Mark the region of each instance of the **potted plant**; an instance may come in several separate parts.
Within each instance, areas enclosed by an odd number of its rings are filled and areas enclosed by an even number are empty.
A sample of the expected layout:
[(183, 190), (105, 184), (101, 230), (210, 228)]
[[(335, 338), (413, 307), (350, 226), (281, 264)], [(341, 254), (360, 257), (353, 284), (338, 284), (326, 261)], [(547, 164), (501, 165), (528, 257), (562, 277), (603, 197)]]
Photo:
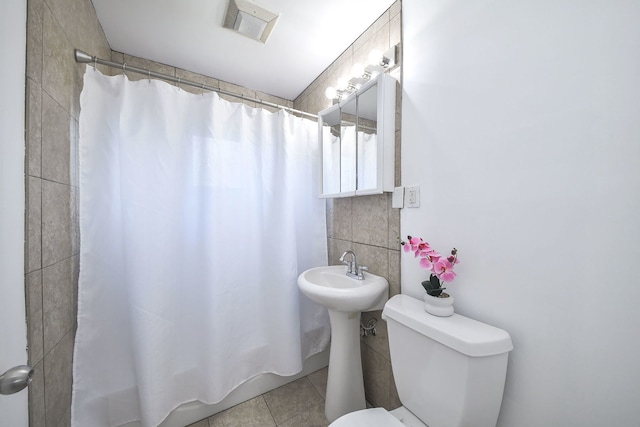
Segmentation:
[[(407, 241), (400, 242), (403, 247), (405, 252), (413, 252), (415, 257), (419, 259), (419, 263), (421, 267), (431, 272), (429, 280), (422, 281), (422, 285), (426, 291), (425, 300), (425, 310), (433, 314), (441, 316), (447, 316), (453, 314), (453, 298), (449, 294), (444, 292), (443, 282), (452, 282), (456, 276), (454, 269), (455, 265), (459, 263), (457, 255), (458, 251), (455, 247), (450, 251), (450, 255), (445, 257), (432, 248), (429, 243), (418, 237), (407, 236)], [(437, 307), (435, 310), (431, 306)]]

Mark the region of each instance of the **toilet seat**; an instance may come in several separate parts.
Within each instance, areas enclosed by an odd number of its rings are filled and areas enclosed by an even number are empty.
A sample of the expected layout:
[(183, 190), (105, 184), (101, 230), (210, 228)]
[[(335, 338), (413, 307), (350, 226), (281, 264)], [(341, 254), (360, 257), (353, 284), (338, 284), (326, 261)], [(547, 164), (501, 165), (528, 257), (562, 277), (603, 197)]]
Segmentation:
[(389, 412), (383, 408), (371, 408), (350, 413), (343, 416), (331, 423), (329, 427), (407, 427)]

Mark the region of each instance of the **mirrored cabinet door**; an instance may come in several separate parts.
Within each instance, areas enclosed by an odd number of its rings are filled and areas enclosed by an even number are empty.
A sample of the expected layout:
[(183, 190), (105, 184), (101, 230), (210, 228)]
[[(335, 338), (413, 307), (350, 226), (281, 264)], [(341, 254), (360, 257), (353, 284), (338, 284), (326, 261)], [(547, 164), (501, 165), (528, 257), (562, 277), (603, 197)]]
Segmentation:
[(321, 141), (322, 155), (322, 194), (339, 194), (341, 190), (341, 156), (342, 158), (340, 112), (339, 105), (335, 105), (329, 109), (323, 111), (327, 112), (319, 117), (319, 137)]
[(357, 98), (353, 97), (340, 104), (341, 128), (342, 133), (341, 168), (341, 185), (340, 192), (354, 195), (357, 187), (357, 144), (358, 140), (357, 135)]
[(383, 74), (365, 84), (355, 93), (329, 108), (319, 112), (319, 121), (320, 135), (322, 139), (323, 185), (321, 197), (345, 197), (357, 195), (378, 194), (387, 191), (393, 191), (394, 184), (395, 144), (395, 106), (396, 80), (391, 76)]
[(382, 160), (382, 153), (378, 153), (383, 144), (378, 144), (377, 131), (377, 85), (369, 87), (358, 95), (357, 144), (357, 190), (364, 191), (371, 191), (375, 192), (380, 185), (379, 180), (382, 176), (378, 172), (380, 169), (379, 160)]

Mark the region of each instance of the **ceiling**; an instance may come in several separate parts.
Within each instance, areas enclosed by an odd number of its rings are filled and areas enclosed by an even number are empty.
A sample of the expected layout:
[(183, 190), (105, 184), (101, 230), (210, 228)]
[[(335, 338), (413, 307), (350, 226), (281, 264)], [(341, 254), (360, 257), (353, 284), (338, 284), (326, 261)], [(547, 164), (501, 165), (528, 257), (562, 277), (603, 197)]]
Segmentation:
[(116, 51), (181, 68), (287, 99), (293, 100), (392, 4), (395, 0), (259, 0), (254, 2), (267, 9), (280, 14), (274, 30), (266, 44), (252, 39), (222, 27), (228, 0), (92, 0), (111, 48)]

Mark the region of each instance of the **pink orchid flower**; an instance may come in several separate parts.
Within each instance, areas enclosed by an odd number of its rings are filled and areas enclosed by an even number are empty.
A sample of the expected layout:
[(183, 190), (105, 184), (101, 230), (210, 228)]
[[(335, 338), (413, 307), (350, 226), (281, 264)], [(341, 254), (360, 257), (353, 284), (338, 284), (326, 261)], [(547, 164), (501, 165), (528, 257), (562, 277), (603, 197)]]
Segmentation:
[(455, 264), (459, 263), (457, 256), (457, 249), (453, 248), (450, 256), (444, 257), (430, 246), (430, 244), (421, 238), (408, 236), (408, 242), (401, 242), (404, 247), (404, 252), (414, 252), (415, 258), (420, 258), (419, 263), (422, 268), (429, 270), (441, 280), (444, 282), (450, 282), (455, 280), (456, 274), (453, 270)]
[(419, 263), (421, 267), (426, 269), (428, 270), (432, 270), (434, 266), (434, 265), (428, 257), (424, 257), (426, 258), (422, 258)]
[(432, 254), (438, 254), (431, 247), (429, 243), (425, 241), (421, 238), (412, 238), (410, 240), (411, 250), (413, 250), (416, 257), (424, 257), (429, 256)]
[(404, 248), (405, 252), (414, 251), (418, 250), (418, 246), (424, 241), (421, 238), (411, 237), (408, 242), (404, 243)]
[(450, 282), (454, 280), (457, 274), (453, 270), (453, 264), (449, 260), (445, 258), (446, 259), (440, 258), (435, 264), (433, 272), (438, 276), (438, 278), (445, 282)]
[(429, 249), (422, 252), (420, 256), (424, 257), (428, 257), (431, 261), (435, 263), (436, 262), (441, 258), (441, 254), (431, 248), (429, 248)]
[(433, 270), (434, 264), (441, 259), (441, 255), (436, 251), (429, 247), (430, 248), (419, 251), (420, 263), (421, 267), (429, 270)]

